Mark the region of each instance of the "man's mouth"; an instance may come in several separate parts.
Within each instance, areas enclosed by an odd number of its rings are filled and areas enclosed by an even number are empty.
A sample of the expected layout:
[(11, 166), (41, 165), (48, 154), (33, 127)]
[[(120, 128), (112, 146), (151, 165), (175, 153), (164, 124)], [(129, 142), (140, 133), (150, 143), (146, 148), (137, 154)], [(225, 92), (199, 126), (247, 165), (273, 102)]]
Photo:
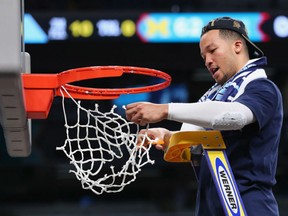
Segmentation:
[(213, 68), (210, 70), (213, 75), (219, 70), (218, 66), (217, 68)]

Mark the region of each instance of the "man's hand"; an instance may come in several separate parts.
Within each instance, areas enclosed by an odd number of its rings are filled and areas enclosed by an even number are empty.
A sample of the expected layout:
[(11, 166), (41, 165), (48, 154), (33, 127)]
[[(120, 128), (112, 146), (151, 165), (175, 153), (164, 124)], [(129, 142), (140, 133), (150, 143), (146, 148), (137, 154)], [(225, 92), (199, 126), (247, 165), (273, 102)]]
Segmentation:
[[(171, 137), (173, 133), (170, 131), (164, 128), (152, 128), (150, 129), (142, 129), (139, 133), (138, 140), (138, 144), (144, 144), (144, 146), (147, 145), (151, 144), (151, 140), (159, 141), (163, 142), (160, 144), (154, 143), (152, 144), (156, 144), (155, 147), (159, 150), (167, 151), (166, 150), (169, 144), (170, 138)], [(145, 137), (145, 135), (150, 139), (143, 140), (143, 137)]]
[(168, 114), (168, 104), (158, 104), (143, 102), (136, 102), (138, 103), (133, 103), (126, 106), (126, 117), (128, 120), (140, 125), (143, 126), (149, 123), (154, 123), (159, 122), (167, 118)]

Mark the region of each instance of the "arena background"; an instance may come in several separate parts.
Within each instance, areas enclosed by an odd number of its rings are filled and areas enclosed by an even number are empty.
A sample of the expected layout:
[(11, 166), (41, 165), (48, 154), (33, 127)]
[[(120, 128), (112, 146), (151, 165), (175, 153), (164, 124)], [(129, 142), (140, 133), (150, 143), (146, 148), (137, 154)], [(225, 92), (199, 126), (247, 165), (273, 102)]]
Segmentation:
[[(288, 70), (287, 61), (288, 39), (288, 2), (283, 0), (250, 1), (174, 0), (115, 0), (111, 1), (101, 0), (94, 1), (82, 0), (25, 0), (25, 12), (36, 20), (47, 37), (40, 39), (36, 37), (27, 38), (25, 49), (31, 56), (31, 67), (32, 73), (56, 73), (69, 69), (79, 67), (109, 65), (123, 65), (145, 67), (157, 69), (167, 72), (172, 76), (173, 81), (170, 87), (159, 92), (141, 95), (136, 95), (113, 101), (99, 101), (100, 105), (108, 109), (113, 104), (122, 104), (143, 99), (154, 102), (165, 102), (174, 101), (185, 102), (197, 100), (213, 82), (203, 66), (203, 62), (199, 54), (199, 49), (197, 41), (178, 41), (173, 38), (169, 41), (150, 41), (140, 36), (141, 32), (126, 32), (121, 28), (117, 30), (114, 26), (120, 26), (125, 21), (129, 20), (136, 25), (140, 25), (139, 17), (147, 14), (152, 16), (156, 13), (175, 14), (198, 13), (202, 14), (219, 12), (223, 15), (235, 12), (248, 13), (259, 13), (269, 15), (266, 23), (261, 30), (267, 37), (262, 37), (256, 42), (263, 50), (268, 58), (269, 65), (268, 72), (269, 77), (278, 85), (283, 95), (285, 115), (280, 146), (277, 176), (278, 183), (275, 189), (281, 215), (288, 215), (288, 187), (287, 183), (288, 171), (286, 159), (288, 155), (287, 144), (287, 108)], [(56, 151), (56, 147), (64, 143), (65, 133), (61, 103), (56, 97), (47, 120), (32, 120), (32, 141), (33, 145), (31, 157), (25, 158), (12, 158), (8, 156), (3, 136), (1, 133), (0, 170), (2, 174), (0, 180), (0, 215), (14, 216), (71, 215), (75, 216), (84, 215), (193, 215), (197, 184), (191, 166), (187, 164), (178, 164), (168, 163), (163, 160), (163, 153), (152, 149), (150, 154), (157, 163), (145, 167), (135, 181), (125, 188), (122, 193), (96, 195), (87, 190), (83, 190), (80, 183), (70, 171), (71, 165), (62, 152)], [(128, 86), (134, 83), (128, 78), (124, 80), (117, 80), (105, 81), (104, 85), (112, 89), (115, 85)], [(50, 32), (53, 19), (57, 28), (63, 24), (63, 20), (67, 22), (66, 35), (60, 35), (61, 31)], [(172, 130), (177, 129), (180, 125), (174, 122), (165, 121), (153, 126), (165, 126)], [(98, 32), (94, 31), (91, 33), (80, 30), (87, 27), (85, 20), (98, 27)], [(278, 17), (284, 20), (280, 26), (282, 34), (277, 34), (275, 24)], [(252, 28), (248, 31), (260, 31)]]

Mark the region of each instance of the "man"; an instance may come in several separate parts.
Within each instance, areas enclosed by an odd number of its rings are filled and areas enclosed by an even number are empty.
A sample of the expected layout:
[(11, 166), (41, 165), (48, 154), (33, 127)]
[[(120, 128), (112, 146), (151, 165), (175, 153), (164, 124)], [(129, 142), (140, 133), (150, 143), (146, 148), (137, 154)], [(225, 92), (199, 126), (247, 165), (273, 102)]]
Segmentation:
[[(141, 125), (158, 122), (164, 119), (176, 121), (183, 123), (181, 130), (220, 130), (226, 145), (226, 153), (229, 161), (248, 215), (266, 215), (273, 216), (279, 215), (278, 206), (271, 189), (276, 183), (275, 176), (277, 164), (278, 150), (283, 114), (281, 93), (275, 84), (267, 78), (264, 68), (267, 63), (266, 58), (261, 50), (249, 40), (244, 23), (229, 17), (221, 17), (211, 21), (203, 28), (200, 43), (200, 53), (209, 72), (216, 82), (200, 99), (197, 103), (172, 103), (168, 104), (136, 103), (127, 105), (126, 110), (127, 119)], [(222, 207), (205, 158), (202, 157), (200, 167), (196, 206), (196, 215), (203, 216), (224, 215)], [(158, 145), (157, 149), (163, 149), (169, 144), (169, 137), (174, 133), (163, 128), (154, 128), (148, 130), (148, 135), (153, 138), (157, 138), (165, 141), (165, 147)]]

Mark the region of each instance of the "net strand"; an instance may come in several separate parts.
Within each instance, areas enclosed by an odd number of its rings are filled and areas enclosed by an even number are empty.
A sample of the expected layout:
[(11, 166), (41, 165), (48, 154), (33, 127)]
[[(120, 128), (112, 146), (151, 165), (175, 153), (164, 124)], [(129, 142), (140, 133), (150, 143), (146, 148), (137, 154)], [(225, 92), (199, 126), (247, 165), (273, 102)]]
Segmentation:
[[(150, 139), (146, 134), (139, 134), (140, 126), (128, 121), (115, 112), (116, 106), (114, 104), (110, 111), (104, 113), (99, 110), (99, 105), (95, 104), (94, 109), (86, 109), (81, 105), (81, 101), (77, 101), (72, 97), (63, 85), (60, 90), (62, 97), (62, 106), (64, 117), (66, 133), (66, 139), (63, 145), (55, 149), (62, 150), (69, 159), (75, 169), (69, 171), (75, 174), (76, 178), (81, 182), (83, 189), (91, 189), (95, 194), (110, 193), (114, 193), (122, 191), (124, 187), (136, 180), (136, 176), (140, 172), (142, 167), (148, 164), (154, 164), (154, 160), (150, 158), (149, 152), (151, 145), (155, 140)], [(65, 94), (67, 94), (77, 109), (76, 123), (72, 123), (68, 121), (67, 109), (65, 103)], [(148, 124), (145, 129), (148, 130), (149, 126)], [(140, 144), (138, 140), (142, 140)]]

